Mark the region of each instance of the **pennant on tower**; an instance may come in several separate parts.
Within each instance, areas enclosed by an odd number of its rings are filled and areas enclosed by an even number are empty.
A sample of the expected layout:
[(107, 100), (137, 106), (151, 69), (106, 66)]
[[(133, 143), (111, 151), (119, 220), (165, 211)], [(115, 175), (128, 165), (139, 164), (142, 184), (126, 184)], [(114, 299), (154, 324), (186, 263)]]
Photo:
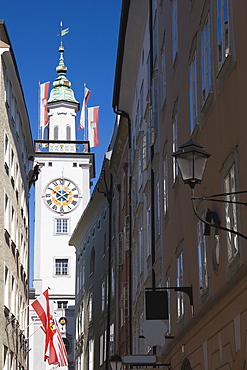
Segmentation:
[(98, 130), (99, 109), (99, 106), (95, 106), (97, 107), (89, 107), (88, 110), (88, 139), (90, 143), (90, 147), (94, 147), (99, 145)]
[(40, 126), (41, 128), (46, 126), (48, 123), (48, 107), (47, 105), (50, 82), (45, 82), (47, 83), (40, 84), (40, 100), (39, 104), (40, 108)]
[(85, 85), (84, 90), (84, 97), (82, 107), (80, 119), (80, 121), (79, 125), (78, 130), (85, 128), (86, 116), (86, 109), (89, 98), (91, 94), (91, 92)]

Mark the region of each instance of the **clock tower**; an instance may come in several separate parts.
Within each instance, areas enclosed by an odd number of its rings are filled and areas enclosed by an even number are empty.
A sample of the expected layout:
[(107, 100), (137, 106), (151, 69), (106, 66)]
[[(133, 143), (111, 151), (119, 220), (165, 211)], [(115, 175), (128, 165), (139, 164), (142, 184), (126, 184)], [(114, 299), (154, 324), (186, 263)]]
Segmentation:
[[(43, 140), (35, 141), (35, 159), (41, 171), (35, 184), (35, 218), (34, 251), (34, 276), (31, 302), (49, 287), (50, 302), (54, 310), (54, 315), (58, 323), (69, 357), (69, 364), (68, 369), (74, 369), (73, 359), (74, 351), (74, 316), (75, 294), (75, 251), (73, 246), (69, 246), (68, 242), (72, 233), (90, 198), (90, 181), (95, 175), (94, 154), (90, 152), (89, 142), (85, 141), (76, 141), (76, 114), (79, 110), (79, 102), (75, 99), (70, 81), (66, 78), (67, 68), (64, 63), (64, 48), (61, 43), (59, 50), (60, 55), (59, 64), (56, 69), (58, 75), (51, 90), (48, 102), (48, 112), (49, 122), (47, 131), (49, 140)], [(40, 323), (34, 311), (30, 308), (30, 370), (44, 370), (53, 368), (43, 360), (44, 353), (44, 334), (40, 328)]]

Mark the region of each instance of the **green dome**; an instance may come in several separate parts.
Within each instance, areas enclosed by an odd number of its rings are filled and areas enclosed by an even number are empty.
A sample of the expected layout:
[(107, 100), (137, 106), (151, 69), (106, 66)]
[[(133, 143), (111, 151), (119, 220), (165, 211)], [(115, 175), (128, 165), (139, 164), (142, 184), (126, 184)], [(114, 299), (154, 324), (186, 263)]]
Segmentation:
[(64, 48), (62, 44), (62, 42), (59, 48), (60, 55), (59, 62), (59, 64), (56, 68), (56, 72), (58, 73), (58, 77), (56, 79), (53, 83), (53, 88), (50, 93), (50, 97), (48, 101), (49, 102), (60, 101), (60, 100), (78, 103), (79, 102), (75, 99), (73, 90), (71, 88), (71, 84), (69, 80), (67, 79), (66, 75), (67, 71), (67, 67), (64, 64), (64, 57), (63, 59)]

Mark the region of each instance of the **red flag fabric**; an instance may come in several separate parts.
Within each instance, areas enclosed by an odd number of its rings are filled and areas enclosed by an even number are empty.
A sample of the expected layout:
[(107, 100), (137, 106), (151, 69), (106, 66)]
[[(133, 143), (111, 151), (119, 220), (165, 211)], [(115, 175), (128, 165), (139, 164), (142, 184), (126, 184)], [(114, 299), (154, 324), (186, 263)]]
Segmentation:
[(90, 147), (94, 147), (99, 145), (98, 130), (99, 109), (99, 106), (95, 107), (92, 107), (88, 108), (88, 139), (90, 143)]
[(84, 128), (85, 126), (85, 118), (86, 108), (89, 98), (91, 94), (91, 92), (85, 85), (84, 92), (84, 97), (82, 107), (80, 119), (80, 123), (78, 127), (78, 130), (80, 130)]
[(48, 359), (47, 358), (47, 353), (50, 340), (52, 333), (50, 324), (50, 320), (51, 316), (50, 313), (49, 298), (48, 289), (47, 289), (32, 303), (31, 304), (34, 309), (39, 317), (42, 323), (44, 332), (45, 332), (45, 341), (44, 360)]
[(45, 342), (44, 361), (48, 361), (49, 364), (57, 364), (59, 367), (64, 366), (68, 366), (68, 358), (67, 353), (60, 331), (57, 323), (50, 313), (49, 296), (47, 288), (31, 305), (34, 309), (39, 317), (42, 323), (45, 336)]
[(47, 105), (50, 82), (45, 82), (47, 83), (40, 84), (40, 127), (45, 127), (48, 123), (48, 107)]
[(53, 319), (53, 332), (54, 334), (50, 342), (49, 349), (49, 355), (48, 362), (51, 366), (51, 364), (57, 364), (59, 368), (60, 367), (64, 366), (68, 366), (68, 357), (66, 349), (57, 323), (56, 319)]

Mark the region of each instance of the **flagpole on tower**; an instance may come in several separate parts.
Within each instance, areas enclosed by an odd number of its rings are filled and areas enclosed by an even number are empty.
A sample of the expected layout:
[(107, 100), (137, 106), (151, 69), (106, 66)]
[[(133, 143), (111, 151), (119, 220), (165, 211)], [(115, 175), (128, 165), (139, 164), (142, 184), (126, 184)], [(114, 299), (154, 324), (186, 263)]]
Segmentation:
[[(88, 140), (87, 139), (86, 137), (87, 129), (87, 105), (86, 102), (83, 108), (84, 110), (85, 121), (84, 134), (84, 141)], [(86, 94), (86, 84), (84, 81), (84, 98)]]

